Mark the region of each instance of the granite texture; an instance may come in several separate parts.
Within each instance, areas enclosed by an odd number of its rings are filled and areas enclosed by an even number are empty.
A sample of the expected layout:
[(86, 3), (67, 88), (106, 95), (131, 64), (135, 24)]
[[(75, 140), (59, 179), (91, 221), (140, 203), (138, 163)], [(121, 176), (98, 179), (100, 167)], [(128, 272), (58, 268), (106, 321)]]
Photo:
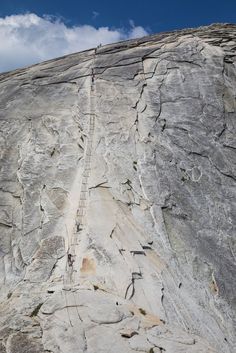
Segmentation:
[(166, 33), (100, 47), (0, 75), (0, 353), (134, 353), (179, 353), (233, 353), (235, 348), (236, 264), (235, 217), (236, 171), (235, 167), (236, 65), (236, 25), (218, 24), (207, 27)]

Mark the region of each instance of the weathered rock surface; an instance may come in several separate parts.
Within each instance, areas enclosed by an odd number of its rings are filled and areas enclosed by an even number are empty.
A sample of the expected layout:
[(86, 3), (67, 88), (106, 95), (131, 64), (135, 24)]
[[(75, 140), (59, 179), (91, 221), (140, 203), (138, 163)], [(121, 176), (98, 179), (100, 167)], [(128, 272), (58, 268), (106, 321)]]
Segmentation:
[(232, 353), (236, 345), (234, 328), (236, 298), (235, 277), (235, 186), (236, 46), (236, 25), (214, 25), (209, 27), (162, 34), (102, 47), (50, 61), (24, 69), (0, 75), (0, 352), (102, 353), (217, 352)]

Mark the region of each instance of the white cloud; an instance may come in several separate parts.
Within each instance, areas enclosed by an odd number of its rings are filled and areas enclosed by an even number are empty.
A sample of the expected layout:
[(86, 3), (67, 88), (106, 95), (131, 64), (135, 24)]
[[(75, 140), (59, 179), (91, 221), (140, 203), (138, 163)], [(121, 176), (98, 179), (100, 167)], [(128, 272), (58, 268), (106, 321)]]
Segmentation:
[(48, 16), (40, 17), (32, 13), (28, 13), (23, 15), (12, 15), (4, 18), (0, 18), (0, 70), (1, 72), (25, 66), (45, 60), (56, 57), (94, 47), (100, 44), (105, 44), (127, 39), (140, 37), (148, 34), (142, 26), (136, 26), (131, 20), (129, 29), (111, 29), (107, 27), (96, 28), (89, 25), (82, 25), (69, 27), (59, 19)]

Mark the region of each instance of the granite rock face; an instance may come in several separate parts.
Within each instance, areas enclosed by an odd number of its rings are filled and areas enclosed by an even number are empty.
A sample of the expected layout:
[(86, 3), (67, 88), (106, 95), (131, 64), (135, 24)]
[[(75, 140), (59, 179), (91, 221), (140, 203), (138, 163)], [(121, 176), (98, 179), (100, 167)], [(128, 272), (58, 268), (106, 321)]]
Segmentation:
[(0, 75), (0, 341), (0, 353), (83, 353), (121, 353), (233, 352), (235, 347), (235, 308), (236, 304), (235, 265), (236, 244), (234, 232), (235, 226), (235, 187), (236, 47), (236, 25), (213, 25), (208, 27), (162, 34), (101, 47), (50, 61), (24, 69)]

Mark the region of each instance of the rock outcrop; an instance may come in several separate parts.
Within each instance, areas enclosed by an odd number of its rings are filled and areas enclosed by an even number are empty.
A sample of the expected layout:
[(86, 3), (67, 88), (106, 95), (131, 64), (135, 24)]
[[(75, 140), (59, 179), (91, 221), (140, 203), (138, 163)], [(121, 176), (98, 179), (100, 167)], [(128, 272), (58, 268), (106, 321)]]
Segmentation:
[(235, 186), (236, 46), (236, 25), (213, 25), (208, 27), (172, 32), (105, 46), (42, 63), (28, 68), (0, 75), (0, 347), (0, 353), (121, 353), (233, 352), (236, 345), (234, 328), (236, 298), (235, 273)]

